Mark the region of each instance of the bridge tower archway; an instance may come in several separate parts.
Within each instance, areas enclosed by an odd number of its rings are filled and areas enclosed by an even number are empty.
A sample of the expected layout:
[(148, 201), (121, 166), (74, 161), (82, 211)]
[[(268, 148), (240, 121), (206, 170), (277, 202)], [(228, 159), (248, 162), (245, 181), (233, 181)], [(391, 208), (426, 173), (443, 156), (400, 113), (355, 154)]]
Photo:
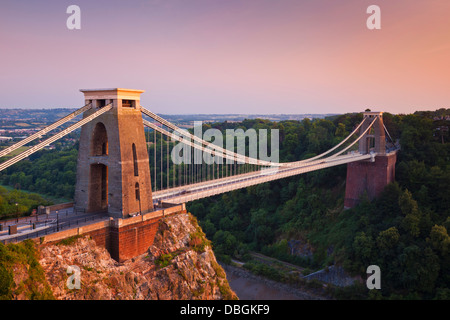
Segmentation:
[(359, 142), (359, 152), (362, 154), (366, 154), (372, 151), (377, 153), (378, 155), (382, 155), (386, 153), (386, 146), (384, 125), (382, 116), (383, 112), (364, 112), (363, 115), (365, 121), (359, 130), (362, 135), (373, 121), (374, 122), (371, 128)]
[(91, 151), (91, 155), (96, 156), (104, 156), (108, 154), (108, 137), (107, 132), (105, 126), (102, 122), (97, 122), (95, 126), (92, 134)]
[(89, 193), (88, 212), (108, 212), (108, 167), (103, 164), (91, 164), (90, 166), (89, 189), (90, 187)]

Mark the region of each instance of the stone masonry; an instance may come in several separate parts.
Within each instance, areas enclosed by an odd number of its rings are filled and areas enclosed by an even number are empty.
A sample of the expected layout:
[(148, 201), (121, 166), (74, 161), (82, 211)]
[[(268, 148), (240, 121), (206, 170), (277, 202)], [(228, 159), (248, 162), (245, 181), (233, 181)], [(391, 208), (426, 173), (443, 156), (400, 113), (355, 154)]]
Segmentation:
[(359, 152), (363, 154), (369, 153), (373, 151), (377, 154), (374, 160), (369, 160), (347, 163), (347, 169), (346, 190), (344, 204), (344, 208), (351, 208), (357, 205), (362, 195), (366, 193), (370, 201), (380, 195), (386, 185), (395, 180), (395, 165), (397, 156), (396, 151), (386, 154), (386, 149), (383, 119), (382, 112), (365, 112), (364, 116), (367, 120), (361, 128), (361, 134), (365, 131), (371, 122), (375, 120), (373, 127), (365, 136), (360, 139), (359, 144)]
[(84, 113), (85, 118), (100, 108), (112, 103), (113, 108), (99, 117), (83, 126), (81, 132), (77, 168), (77, 177), (74, 201), (75, 209), (87, 212), (107, 212), (111, 217), (124, 218), (136, 213), (144, 213), (153, 210), (152, 195), (149, 163), (140, 104), (140, 94), (144, 91), (138, 90), (116, 88), (106, 89), (81, 90), (84, 94), (86, 104), (91, 102), (92, 108)]

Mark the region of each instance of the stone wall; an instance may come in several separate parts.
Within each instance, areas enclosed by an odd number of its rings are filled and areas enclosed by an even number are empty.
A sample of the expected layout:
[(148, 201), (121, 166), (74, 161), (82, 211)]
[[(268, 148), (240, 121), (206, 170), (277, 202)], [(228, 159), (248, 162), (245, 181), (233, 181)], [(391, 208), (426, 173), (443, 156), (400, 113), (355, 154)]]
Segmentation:
[(53, 243), (71, 237), (81, 235), (87, 235), (91, 237), (97, 245), (106, 248), (114, 260), (121, 262), (144, 253), (153, 243), (161, 219), (175, 214), (186, 213), (185, 203), (181, 205), (176, 206), (125, 219), (117, 218), (115, 219), (111, 218), (108, 220), (51, 234), (42, 238), (42, 243)]
[(376, 155), (375, 162), (363, 161), (348, 163), (347, 168), (346, 191), (344, 205), (347, 208), (352, 208), (359, 202), (362, 195), (366, 192), (370, 200), (371, 200), (380, 195), (386, 185), (394, 181), (395, 179), (395, 174), (396, 152), (393, 152), (387, 155), (377, 156)]
[(310, 280), (314, 279), (337, 286), (342, 287), (353, 285), (355, 283), (361, 283), (362, 281), (361, 277), (353, 277), (346, 273), (342, 266), (335, 266), (333, 265), (326, 268), (310, 274), (304, 277), (304, 279)]
[(138, 222), (121, 227), (114, 226), (110, 227), (110, 247), (111, 245), (110, 254), (114, 259), (120, 262), (124, 261), (139, 255), (145, 253), (150, 245), (152, 245), (158, 228), (161, 217)]

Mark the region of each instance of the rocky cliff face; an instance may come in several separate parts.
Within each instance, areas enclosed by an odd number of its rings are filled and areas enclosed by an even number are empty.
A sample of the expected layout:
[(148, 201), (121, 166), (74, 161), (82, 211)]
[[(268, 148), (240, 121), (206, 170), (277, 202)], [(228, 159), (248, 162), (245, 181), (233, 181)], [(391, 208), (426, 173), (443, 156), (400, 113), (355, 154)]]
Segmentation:
[[(111, 258), (108, 252), (103, 248), (96, 246), (94, 241), (84, 237), (74, 239), (73, 243), (44, 245), (39, 248), (39, 262), (44, 271), (46, 279), (56, 299), (104, 300), (129, 299), (237, 299), (235, 293), (230, 289), (224, 270), (217, 262), (209, 244), (194, 217), (189, 214), (179, 214), (162, 220), (153, 245), (149, 249), (147, 253), (122, 263), (117, 262)], [(75, 273), (67, 274), (68, 266), (75, 266), (79, 268), (80, 289), (76, 289), (76, 282)], [(75, 285), (73, 289), (68, 288), (68, 283)]]

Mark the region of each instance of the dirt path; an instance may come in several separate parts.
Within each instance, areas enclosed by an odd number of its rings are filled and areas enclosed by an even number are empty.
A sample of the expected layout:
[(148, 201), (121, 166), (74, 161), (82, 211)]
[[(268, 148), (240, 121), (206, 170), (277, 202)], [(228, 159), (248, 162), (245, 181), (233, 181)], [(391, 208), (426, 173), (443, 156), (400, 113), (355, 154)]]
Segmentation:
[(249, 254), (256, 260), (269, 265), (277, 265), (279, 269), (282, 266), (284, 270), (291, 271), (296, 271), (300, 273), (301, 274), (305, 268), (300, 267), (296, 265), (286, 262), (273, 258), (264, 255), (259, 253), (253, 252)]

